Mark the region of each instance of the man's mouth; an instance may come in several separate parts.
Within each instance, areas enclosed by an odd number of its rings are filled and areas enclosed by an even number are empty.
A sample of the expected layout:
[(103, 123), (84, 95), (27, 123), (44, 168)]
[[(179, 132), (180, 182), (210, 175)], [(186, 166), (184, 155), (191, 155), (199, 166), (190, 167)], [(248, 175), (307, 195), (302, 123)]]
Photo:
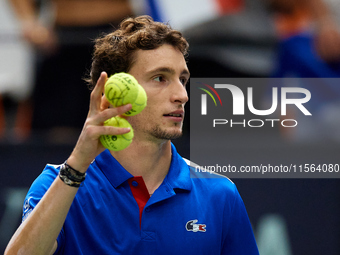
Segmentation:
[(178, 117), (182, 117), (182, 114), (170, 113), (171, 114), (166, 114), (163, 116), (167, 116)]
[(184, 111), (182, 110), (178, 110), (167, 114), (165, 114), (162, 116), (172, 119), (174, 121), (179, 122), (183, 120), (184, 115)]

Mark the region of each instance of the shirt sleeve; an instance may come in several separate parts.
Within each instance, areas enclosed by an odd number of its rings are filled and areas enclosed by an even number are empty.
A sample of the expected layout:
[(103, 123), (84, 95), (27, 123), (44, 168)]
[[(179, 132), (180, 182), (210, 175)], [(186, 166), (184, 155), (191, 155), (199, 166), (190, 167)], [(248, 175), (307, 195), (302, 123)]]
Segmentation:
[[(35, 180), (32, 184), (25, 198), (23, 207), (22, 222), (23, 222), (27, 219), (38, 203), (42, 198), (53, 182), (58, 175), (60, 166), (58, 165), (47, 165), (43, 171)], [(63, 242), (64, 236), (63, 229), (62, 229), (57, 239), (58, 247), (55, 253), (57, 255), (60, 250)]]
[(226, 206), (224, 213), (224, 226), (226, 226), (227, 230), (222, 247), (222, 254), (225, 255), (245, 255), (243, 254), (252, 255), (259, 255), (259, 253), (253, 232), (248, 216), (245, 206), (241, 197), (235, 185), (234, 201), (232, 207)]

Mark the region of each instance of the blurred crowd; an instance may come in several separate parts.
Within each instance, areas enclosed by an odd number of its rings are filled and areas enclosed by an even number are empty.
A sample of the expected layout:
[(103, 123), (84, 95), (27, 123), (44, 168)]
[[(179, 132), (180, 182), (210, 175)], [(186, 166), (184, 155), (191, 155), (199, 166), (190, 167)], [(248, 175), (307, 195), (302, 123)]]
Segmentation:
[[(93, 41), (98, 35), (112, 31), (122, 19), (134, 15), (147, 14), (160, 21), (165, 22), (182, 31), (190, 43), (190, 50), (188, 64), (192, 77), (236, 77), (240, 78), (267, 77), (336, 78), (340, 75), (340, 6), (337, 0), (175, 0), (171, 1), (161, 0), (51, 0), (47, 1), (27, 0), (0, 0), (0, 141), (21, 143), (32, 140), (41, 140), (54, 143), (74, 143), (82, 127), (88, 110), (89, 92), (84, 81), (90, 66)], [(322, 86), (311, 88), (311, 93), (318, 97), (318, 105), (315, 109), (315, 117), (323, 118), (328, 127), (333, 127), (325, 133), (340, 137), (335, 130), (340, 122), (339, 109), (340, 88), (334, 83), (325, 82)], [(281, 134), (294, 139), (298, 139), (309, 132), (303, 132), (311, 123), (306, 123), (294, 134)], [(318, 127), (310, 131), (311, 136), (318, 132), (325, 127)]]

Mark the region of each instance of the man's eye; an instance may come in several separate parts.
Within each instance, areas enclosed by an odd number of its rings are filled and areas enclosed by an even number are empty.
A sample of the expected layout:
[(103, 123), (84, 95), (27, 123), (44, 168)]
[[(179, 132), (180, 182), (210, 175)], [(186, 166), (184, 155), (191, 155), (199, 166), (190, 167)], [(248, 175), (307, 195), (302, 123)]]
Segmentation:
[(160, 82), (164, 81), (164, 78), (162, 76), (158, 76), (154, 78), (155, 81)]
[(183, 85), (186, 85), (187, 81), (187, 79), (185, 78), (181, 78), (180, 81)]

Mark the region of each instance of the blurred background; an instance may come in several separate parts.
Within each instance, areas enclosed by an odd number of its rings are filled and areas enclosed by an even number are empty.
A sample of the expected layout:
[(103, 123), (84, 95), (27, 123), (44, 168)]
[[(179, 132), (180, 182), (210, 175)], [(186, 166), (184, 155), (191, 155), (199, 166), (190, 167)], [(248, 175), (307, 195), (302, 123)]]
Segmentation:
[[(71, 152), (87, 115), (89, 99), (89, 92), (83, 79), (90, 68), (93, 41), (98, 35), (112, 31), (125, 17), (146, 14), (150, 15), (156, 20), (169, 23), (172, 27), (181, 30), (190, 43), (188, 65), (192, 77), (226, 77), (247, 78), (270, 77), (334, 78), (340, 77), (340, 0), (101, 0), (0, 0), (0, 251), (4, 250), (10, 238), (20, 223), (24, 197), (30, 185), (47, 163), (59, 164), (63, 162)], [(256, 237), (261, 255), (324, 254), (340, 254), (340, 202), (340, 180), (335, 179), (238, 179), (234, 180), (245, 203)], [(336, 83), (325, 83), (323, 87), (310, 88), (313, 99), (313, 117), (319, 125), (300, 123), (299, 128), (287, 130), (276, 128), (254, 133), (239, 128), (229, 134), (230, 141), (222, 155), (229, 158), (232, 162), (247, 162), (247, 157), (258, 157), (269, 154), (278, 165), (291, 159), (303, 159), (306, 163), (315, 157), (326, 163), (339, 164), (340, 140), (340, 88)], [(187, 103), (183, 137), (174, 142), (183, 157), (190, 158), (190, 109)], [(266, 99), (264, 92), (256, 96), (259, 101)], [(298, 117), (291, 111), (290, 116)]]

